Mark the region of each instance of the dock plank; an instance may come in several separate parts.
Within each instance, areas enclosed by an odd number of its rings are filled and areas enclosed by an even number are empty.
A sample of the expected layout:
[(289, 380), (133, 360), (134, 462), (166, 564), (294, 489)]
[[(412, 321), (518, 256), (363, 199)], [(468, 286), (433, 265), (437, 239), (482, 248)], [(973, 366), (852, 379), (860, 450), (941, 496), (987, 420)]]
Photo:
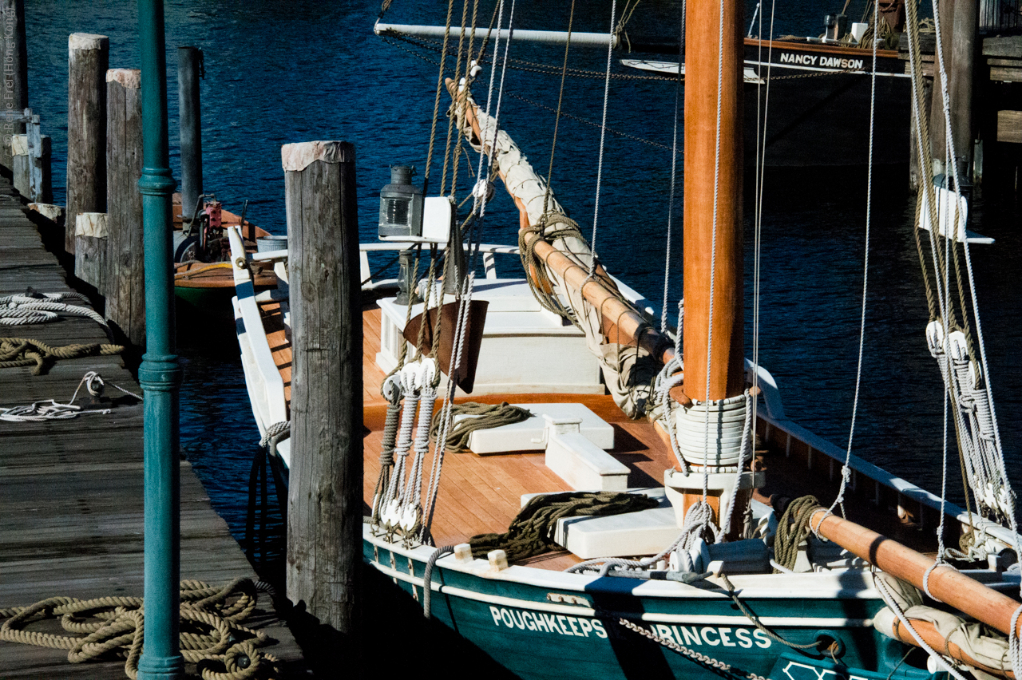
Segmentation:
[[(0, 408), (53, 399), (68, 402), (86, 373), (95, 370), (106, 380), (109, 413), (83, 415), (73, 419), (18, 423), (0, 421), (0, 541), (0, 609), (29, 604), (57, 594), (85, 599), (111, 595), (142, 596), (144, 543), (143, 410), (141, 402), (115, 389), (115, 384), (139, 396), (143, 391), (117, 355), (58, 360), (36, 377), (30, 367), (0, 368)], [(219, 585), (239, 576), (258, 580), (243, 552), (231, 536), (225, 521), (212, 509), (208, 495), (187, 461), (180, 461), (181, 577)], [(0, 296), (25, 292), (30, 287), (41, 293), (70, 292), (66, 275), (55, 256), (46, 250), (36, 226), (25, 216), (8, 180), (0, 180)], [(123, 659), (70, 665), (66, 651), (0, 642), (0, 678), (124, 678)], [(65, 317), (51, 323), (0, 327), (0, 337), (30, 338), (52, 346), (80, 343), (111, 343), (108, 332), (90, 319)], [(247, 625), (264, 630), (277, 643), (266, 650), (281, 659), (288, 677), (306, 677), (307, 667), (291, 634), (264, 595)]]

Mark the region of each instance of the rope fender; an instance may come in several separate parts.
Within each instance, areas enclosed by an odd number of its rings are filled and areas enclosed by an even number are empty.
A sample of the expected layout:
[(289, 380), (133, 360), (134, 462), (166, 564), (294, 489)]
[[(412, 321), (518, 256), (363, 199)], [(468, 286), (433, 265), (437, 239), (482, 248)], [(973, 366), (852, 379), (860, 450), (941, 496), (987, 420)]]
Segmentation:
[[(0, 640), (56, 649), (67, 649), (69, 663), (82, 663), (90, 660), (114, 657), (126, 658), (125, 675), (135, 680), (144, 640), (144, 603), (141, 597), (104, 597), (85, 600), (68, 597), (51, 597), (28, 606), (0, 609)], [(211, 586), (200, 581), (186, 580), (180, 583), (180, 650), (185, 661), (198, 664), (199, 673), (204, 680), (243, 680), (256, 677), (276, 677), (280, 675), (279, 659), (258, 649), (271, 642), (265, 633), (241, 625), (256, 608), (259, 590), (272, 594), (270, 587), (243, 577), (221, 586)], [(78, 635), (60, 635), (27, 630), (27, 625), (48, 619), (59, 619), (64, 630)]]

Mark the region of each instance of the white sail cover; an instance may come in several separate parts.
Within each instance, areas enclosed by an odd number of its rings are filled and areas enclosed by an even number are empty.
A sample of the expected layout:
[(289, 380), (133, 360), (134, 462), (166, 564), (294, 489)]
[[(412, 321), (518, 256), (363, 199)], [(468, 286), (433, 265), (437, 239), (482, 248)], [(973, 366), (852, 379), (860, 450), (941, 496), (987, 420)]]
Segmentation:
[[(646, 350), (636, 347), (607, 342), (603, 333), (599, 311), (586, 301), (580, 290), (565, 285), (564, 280), (546, 266), (545, 272), (554, 289), (554, 294), (560, 302), (574, 317), (577, 325), (585, 334), (588, 348), (600, 361), (605, 383), (620, 408), (633, 419), (644, 416), (653, 378), (659, 372), (659, 365)], [(520, 149), (505, 131), (496, 129), (496, 121), (476, 106), (469, 92), (464, 92), (466, 107), (473, 106), (490, 160), (504, 178), (507, 191), (524, 205), (530, 226), (544, 222), (544, 205), (546, 216), (545, 235), (564, 230), (565, 220), (573, 225), (545, 181), (534, 169)], [(546, 240), (580, 267), (589, 270), (594, 256), (586, 240), (577, 231), (573, 234)], [(463, 115), (458, 119), (465, 137), (477, 152), (482, 151), (483, 143), (476, 139), (471, 126)], [(618, 289), (609, 277), (603, 275), (599, 281), (613, 293)], [(537, 260), (536, 266), (542, 266), (542, 261)]]

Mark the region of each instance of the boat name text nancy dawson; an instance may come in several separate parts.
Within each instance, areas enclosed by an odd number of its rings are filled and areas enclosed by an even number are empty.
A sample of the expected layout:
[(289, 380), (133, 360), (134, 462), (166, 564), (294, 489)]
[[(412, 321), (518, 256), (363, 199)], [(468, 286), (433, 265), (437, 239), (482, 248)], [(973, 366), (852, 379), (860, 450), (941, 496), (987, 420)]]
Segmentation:
[[(601, 621), (596, 619), (509, 609), (503, 607), (489, 606), (495, 625), (571, 636), (589, 637), (591, 633), (600, 638), (607, 638), (607, 633)], [(684, 645), (739, 647), (748, 649), (754, 646), (765, 649), (771, 647), (771, 641), (762, 631), (743, 628), (683, 626), (656, 624), (650, 630), (660, 637)]]
[(864, 60), (860, 59), (851, 59), (804, 54), (789, 53), (780, 54), (779, 62), (812, 66), (839, 68), (847, 70), (862, 70), (864, 66)]

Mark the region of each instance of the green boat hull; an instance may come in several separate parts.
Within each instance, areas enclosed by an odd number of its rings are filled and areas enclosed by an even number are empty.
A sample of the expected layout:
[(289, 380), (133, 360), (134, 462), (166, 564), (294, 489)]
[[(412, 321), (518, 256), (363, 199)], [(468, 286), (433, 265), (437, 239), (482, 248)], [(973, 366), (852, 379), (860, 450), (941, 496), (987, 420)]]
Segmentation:
[[(884, 605), (880, 600), (858, 597), (852, 592), (832, 598), (778, 597), (743, 600), (761, 619), (786, 622), (771, 628), (789, 642), (806, 645), (824, 637), (837, 642), (834, 656), (794, 651), (755, 627), (727, 597), (644, 597), (631, 592), (640, 581), (620, 577), (591, 580), (582, 591), (556, 586), (561, 575), (548, 579), (537, 569), (535, 585), (436, 565), (432, 577), (431, 615), (519, 678), (561, 680), (610, 680), (630, 678), (746, 678), (748, 673), (777, 680), (827, 680), (841, 678), (924, 680), (933, 677), (929, 672), (900, 663), (908, 647), (879, 633), (871, 625), (872, 616)], [(364, 560), (417, 601), (422, 601), (426, 550), (407, 551), (367, 535), (364, 542)], [(695, 652), (696, 659), (679, 653), (622, 626), (620, 618)], [(726, 673), (718, 664), (731, 666)]]
[(233, 310), (231, 304), (231, 299), (235, 294), (234, 288), (196, 288), (178, 286), (174, 288), (179, 311), (193, 315), (224, 317), (233, 318)]

